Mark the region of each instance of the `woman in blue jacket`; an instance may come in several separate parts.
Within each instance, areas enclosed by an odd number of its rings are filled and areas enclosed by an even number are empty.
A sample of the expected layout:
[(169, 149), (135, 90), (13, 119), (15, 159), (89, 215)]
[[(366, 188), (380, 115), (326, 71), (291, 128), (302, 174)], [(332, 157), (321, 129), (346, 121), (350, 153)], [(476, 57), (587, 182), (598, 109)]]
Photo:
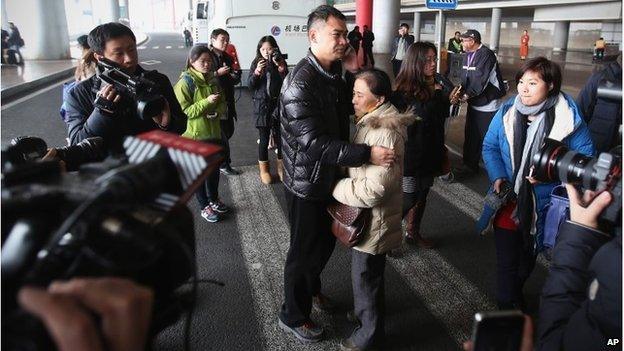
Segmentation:
[(492, 186), (490, 191), (499, 192), (504, 185), (508, 185), (517, 195), (517, 200), (502, 206), (495, 215), (485, 212), (480, 222), (493, 224), (497, 257), (497, 301), (500, 309), (524, 308), (522, 289), (535, 264), (536, 255), (543, 250), (543, 234), (546, 206), (550, 199), (551, 191), (558, 183), (538, 183), (530, 177), (533, 155), (538, 152), (546, 138), (554, 139), (563, 142), (571, 149), (589, 155), (595, 153), (589, 132), (572, 98), (561, 92), (561, 70), (557, 64), (543, 57), (537, 57), (526, 62), (516, 74), (518, 95), (511, 98), (500, 108), (490, 125), (484, 141), (482, 154)]

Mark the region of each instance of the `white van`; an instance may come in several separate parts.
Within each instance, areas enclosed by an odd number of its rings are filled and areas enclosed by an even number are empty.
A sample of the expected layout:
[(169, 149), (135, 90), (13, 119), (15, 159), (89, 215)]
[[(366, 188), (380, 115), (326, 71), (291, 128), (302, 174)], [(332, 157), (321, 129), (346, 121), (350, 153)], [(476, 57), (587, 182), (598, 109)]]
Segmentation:
[(251, 63), (255, 57), (257, 44), (260, 38), (267, 35), (274, 36), (282, 52), (287, 58), (288, 65), (294, 66), (306, 55), (309, 46), (307, 38), (307, 17), (312, 10), (320, 5), (325, 4), (327, 0), (284, 0), (280, 1), (272, 0), (200, 0), (194, 2), (192, 17), (193, 28), (192, 33), (195, 44), (209, 44), (210, 32), (216, 28), (224, 28), (230, 35), (230, 41), (236, 48), (243, 73), (243, 84), (246, 85), (246, 79)]

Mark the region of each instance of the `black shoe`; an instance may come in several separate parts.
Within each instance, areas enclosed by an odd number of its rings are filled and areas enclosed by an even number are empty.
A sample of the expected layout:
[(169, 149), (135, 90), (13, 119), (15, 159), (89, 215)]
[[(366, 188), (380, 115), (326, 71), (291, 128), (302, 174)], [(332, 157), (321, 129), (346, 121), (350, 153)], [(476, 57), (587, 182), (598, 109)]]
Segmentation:
[(347, 351), (362, 351), (366, 350), (368, 351), (372, 351), (376, 350), (371, 346), (372, 347), (365, 347), (365, 348), (357, 346), (351, 339), (352, 338), (347, 338), (342, 340), (341, 341), (340, 346), (340, 350)]
[(472, 177), (478, 175), (480, 170), (478, 166), (476, 168), (471, 166), (463, 165), (461, 167), (453, 169), (452, 173), (453, 172), (455, 176), (455, 179), (464, 179)]
[(232, 168), (230, 165), (228, 165), (225, 167), (220, 168), (220, 172), (225, 175), (231, 176), (235, 175), (239, 175), (241, 172)]

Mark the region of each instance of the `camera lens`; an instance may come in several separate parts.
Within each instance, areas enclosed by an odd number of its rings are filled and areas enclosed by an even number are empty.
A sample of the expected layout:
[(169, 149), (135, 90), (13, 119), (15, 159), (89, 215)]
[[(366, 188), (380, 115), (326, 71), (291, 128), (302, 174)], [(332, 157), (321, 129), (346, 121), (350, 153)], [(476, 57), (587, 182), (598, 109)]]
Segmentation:
[(566, 145), (558, 141), (550, 139), (546, 139), (544, 145), (540, 151), (533, 156), (533, 164), (535, 168), (534, 178), (543, 182), (554, 182), (559, 181), (572, 184), (586, 183), (591, 182), (593, 171), (593, 166), (592, 158), (568, 149)]
[(97, 162), (103, 160), (106, 156), (106, 151), (102, 137), (91, 137), (93, 138), (88, 138), (75, 145), (55, 149), (57, 152), (57, 157), (65, 162), (68, 171), (73, 171), (78, 169), (83, 164), (90, 162)]

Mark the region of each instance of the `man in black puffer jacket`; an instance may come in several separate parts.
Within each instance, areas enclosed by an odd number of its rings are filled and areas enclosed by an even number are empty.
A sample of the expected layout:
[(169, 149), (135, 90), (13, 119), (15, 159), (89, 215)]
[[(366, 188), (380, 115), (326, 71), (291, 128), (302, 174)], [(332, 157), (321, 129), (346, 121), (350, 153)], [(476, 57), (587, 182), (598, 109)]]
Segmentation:
[(390, 167), (394, 161), (394, 151), (378, 146), (348, 144), (349, 130), (348, 112), (350, 100), (345, 83), (341, 77), (342, 69), (340, 61), (343, 57), (348, 46), (345, 18), (341, 12), (330, 6), (322, 5), (308, 16), (308, 36), (311, 46), (308, 56), (301, 60), (287, 77), (282, 87), (280, 103), (280, 115), (284, 170), (284, 184), (291, 228), (290, 247), (286, 261), (284, 277), (285, 299), (279, 318), (279, 326), (306, 343), (320, 341), (324, 330), (309, 319), (314, 297), (316, 308), (327, 307), (326, 299), (320, 294), (320, 274), (331, 255), (336, 241), (331, 232), (331, 220), (325, 209), (332, 198), (331, 193), (338, 176), (338, 166), (357, 167), (367, 162)]

